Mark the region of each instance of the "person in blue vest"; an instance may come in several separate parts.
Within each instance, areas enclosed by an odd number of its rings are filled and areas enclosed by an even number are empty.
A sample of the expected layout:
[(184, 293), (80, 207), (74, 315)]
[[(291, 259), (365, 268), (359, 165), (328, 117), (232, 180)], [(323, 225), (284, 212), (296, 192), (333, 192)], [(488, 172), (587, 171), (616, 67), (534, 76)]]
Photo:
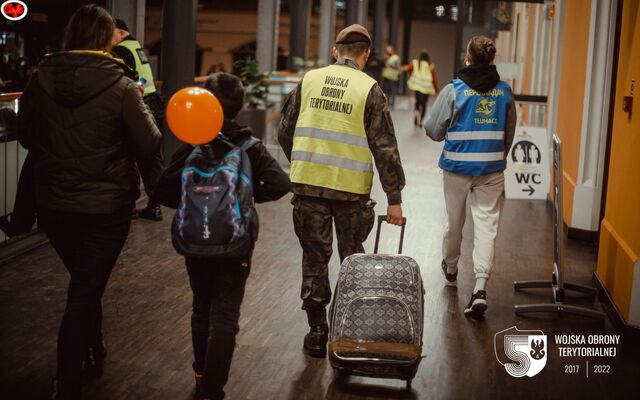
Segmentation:
[(426, 133), (433, 140), (446, 142), (438, 164), (443, 171), (444, 191), (448, 222), (443, 241), (443, 257), (441, 268), (447, 286), (456, 286), (458, 266), (461, 250), (462, 232), (466, 217), (466, 202), (468, 196), (474, 225), (474, 247), (472, 256), (476, 281), (470, 300), (464, 311), (465, 315), (481, 318), (487, 308), (486, 284), (494, 261), (494, 246), (504, 194), (504, 171), (506, 167), (506, 157), (513, 141), (517, 117), (512, 91), (508, 84), (501, 80), (493, 62), (496, 52), (495, 44), (491, 39), (477, 35), (471, 39), (467, 47), (466, 60), (467, 66), (458, 72), (458, 77), (444, 87), (437, 99), (425, 124)]
[[(115, 19), (115, 28), (114, 32), (112, 54), (116, 57), (124, 61), (127, 66), (137, 73), (137, 81), (143, 92), (143, 100), (151, 110), (157, 125), (159, 129), (162, 129), (164, 118), (164, 104), (163, 100), (155, 86), (153, 74), (150, 64), (141, 45), (136, 38), (131, 35), (126, 22), (121, 19)], [(146, 191), (149, 196), (149, 200), (145, 208), (134, 210), (133, 218), (143, 218), (156, 221), (162, 220), (162, 213), (160, 205), (151, 200), (151, 192), (162, 170), (163, 161), (160, 156), (153, 164), (152, 168), (140, 168), (150, 172), (149, 176), (142, 176)]]

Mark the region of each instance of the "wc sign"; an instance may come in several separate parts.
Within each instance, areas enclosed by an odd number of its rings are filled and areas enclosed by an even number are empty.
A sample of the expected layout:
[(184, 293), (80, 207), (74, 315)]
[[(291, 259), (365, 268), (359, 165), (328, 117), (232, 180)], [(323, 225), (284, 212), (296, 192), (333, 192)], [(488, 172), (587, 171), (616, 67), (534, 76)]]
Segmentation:
[(27, 16), (28, 8), (27, 4), (25, 2), (18, 0), (10, 0), (8, 1), (4, 1), (0, 7), (0, 11), (5, 19), (12, 21), (18, 21), (23, 19)]
[(516, 199), (546, 199), (550, 183), (550, 173), (549, 150), (546, 129), (534, 127), (525, 127), (519, 126), (516, 130), (513, 144), (507, 157), (507, 168), (505, 172), (505, 194), (507, 198)]

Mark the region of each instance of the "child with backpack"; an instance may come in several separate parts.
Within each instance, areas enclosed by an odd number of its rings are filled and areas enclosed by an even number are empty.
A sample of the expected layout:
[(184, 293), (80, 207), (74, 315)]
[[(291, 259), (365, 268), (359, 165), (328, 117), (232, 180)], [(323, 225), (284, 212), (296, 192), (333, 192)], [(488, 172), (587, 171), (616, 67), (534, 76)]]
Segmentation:
[(253, 247), (258, 234), (258, 221), (253, 202), (259, 203), (277, 200), (290, 191), (290, 183), (287, 175), (259, 140), (252, 137), (250, 128), (238, 125), (234, 120), (244, 104), (244, 89), (239, 77), (224, 73), (217, 73), (210, 76), (204, 87), (215, 95), (222, 105), (225, 119), (220, 135), (207, 146), (194, 147), (185, 144), (176, 150), (170, 165), (164, 172), (154, 193), (155, 200), (168, 207), (177, 208), (172, 227), (172, 240), (177, 251), (184, 256), (193, 294), (192, 335), (194, 358), (193, 368), (196, 376), (196, 398), (201, 399), (223, 399), (225, 395), (223, 388), (227, 381), (234, 350), (241, 304), (244, 296), (245, 284), (250, 271)]

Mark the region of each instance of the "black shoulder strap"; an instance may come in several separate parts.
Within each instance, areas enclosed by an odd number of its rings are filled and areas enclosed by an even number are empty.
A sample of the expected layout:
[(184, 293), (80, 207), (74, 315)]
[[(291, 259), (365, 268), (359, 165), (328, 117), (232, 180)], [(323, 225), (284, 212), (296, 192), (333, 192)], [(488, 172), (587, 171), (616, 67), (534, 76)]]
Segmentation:
[(244, 141), (240, 147), (243, 151), (247, 152), (250, 148), (257, 144), (261, 142), (261, 140), (253, 136), (250, 136), (249, 138)]

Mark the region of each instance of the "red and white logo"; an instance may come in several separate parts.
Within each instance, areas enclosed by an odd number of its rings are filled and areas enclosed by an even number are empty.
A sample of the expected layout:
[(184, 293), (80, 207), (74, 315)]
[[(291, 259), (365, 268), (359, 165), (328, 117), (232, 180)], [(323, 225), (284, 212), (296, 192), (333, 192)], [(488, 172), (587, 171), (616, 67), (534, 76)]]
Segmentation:
[(5, 18), (12, 21), (17, 21), (21, 20), (26, 17), (28, 11), (28, 7), (26, 3), (22, 1), (18, 0), (10, 0), (3, 2), (0, 8), (0, 11)]

